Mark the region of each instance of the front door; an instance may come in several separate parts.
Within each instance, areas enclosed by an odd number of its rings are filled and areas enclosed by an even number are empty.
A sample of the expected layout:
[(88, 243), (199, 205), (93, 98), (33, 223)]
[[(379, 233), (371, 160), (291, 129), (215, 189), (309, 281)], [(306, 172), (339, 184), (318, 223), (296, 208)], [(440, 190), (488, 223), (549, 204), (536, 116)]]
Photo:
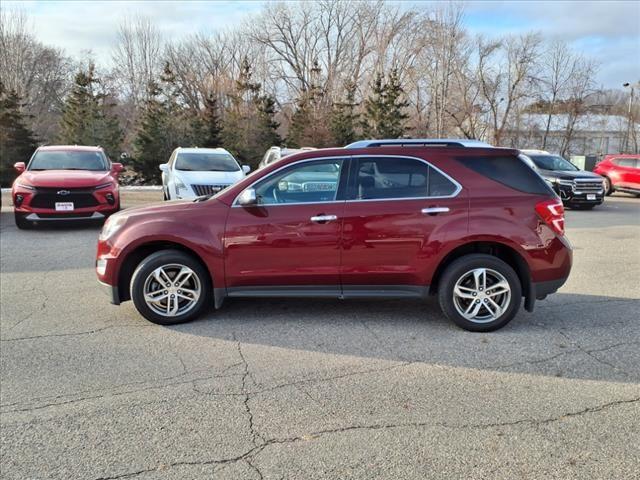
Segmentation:
[(246, 207), (234, 204), (230, 209), (225, 231), (225, 275), (229, 296), (254, 295), (294, 295), (298, 292), (311, 295), (338, 296), (340, 292), (339, 276), (340, 264), (340, 241), (344, 203), (342, 192), (346, 179), (343, 170), (347, 163), (342, 157), (316, 160), (303, 160), (276, 171), (253, 186), (258, 202), (255, 206)]
[(345, 297), (367, 294), (398, 296), (425, 294), (435, 266), (435, 259), (444, 247), (444, 241), (452, 228), (459, 228), (466, 232), (468, 217), (468, 204), (465, 191), (453, 180), (434, 167), (422, 160), (414, 158), (378, 156), (354, 158), (348, 196), (344, 214), (343, 237), (342, 283)]

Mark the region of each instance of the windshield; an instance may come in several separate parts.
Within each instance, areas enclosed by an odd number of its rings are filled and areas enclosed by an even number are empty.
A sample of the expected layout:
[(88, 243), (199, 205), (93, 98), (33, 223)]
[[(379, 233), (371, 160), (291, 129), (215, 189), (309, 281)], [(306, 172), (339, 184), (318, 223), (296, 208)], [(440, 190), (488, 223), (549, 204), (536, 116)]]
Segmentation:
[(533, 161), (537, 167), (544, 170), (559, 171), (574, 171), (579, 170), (576, 166), (562, 157), (554, 155), (528, 155)]
[(177, 157), (175, 169), (183, 171), (210, 171), (233, 172), (241, 169), (235, 159), (229, 153), (216, 153), (197, 152), (193, 153), (179, 153)]
[(108, 170), (106, 158), (102, 152), (98, 151), (38, 151), (29, 164), (29, 170), (79, 170), (102, 171)]

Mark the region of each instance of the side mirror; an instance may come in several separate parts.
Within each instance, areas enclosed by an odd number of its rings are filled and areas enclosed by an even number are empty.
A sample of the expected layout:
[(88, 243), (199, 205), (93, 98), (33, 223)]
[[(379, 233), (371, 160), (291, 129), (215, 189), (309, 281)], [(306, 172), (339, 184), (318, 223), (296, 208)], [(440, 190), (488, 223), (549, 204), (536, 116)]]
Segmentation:
[(112, 170), (117, 174), (123, 171), (124, 170), (124, 166), (120, 163), (112, 163)]
[(159, 169), (164, 172), (168, 172), (169, 170), (169, 165), (166, 163), (159, 165)]
[(242, 171), (246, 174), (250, 172), (250, 170), (251, 170), (249, 165), (242, 165)]
[(26, 167), (24, 162), (18, 162), (14, 164), (14, 169), (19, 173), (21, 173), (25, 171)]
[(237, 200), (239, 205), (246, 206), (257, 205), (257, 197), (255, 189), (251, 188), (248, 188), (239, 195)]

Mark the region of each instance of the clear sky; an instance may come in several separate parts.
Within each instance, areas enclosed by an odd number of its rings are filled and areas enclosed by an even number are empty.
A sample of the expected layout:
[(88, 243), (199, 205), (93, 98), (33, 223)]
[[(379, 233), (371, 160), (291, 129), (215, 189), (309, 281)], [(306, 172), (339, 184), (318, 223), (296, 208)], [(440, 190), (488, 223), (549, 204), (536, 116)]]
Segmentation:
[[(538, 31), (546, 38), (559, 38), (569, 41), (574, 48), (598, 60), (602, 65), (597, 81), (606, 87), (619, 87), (624, 82), (640, 81), (640, 1), (522, 1), (505, 1), (467, 0), (465, 22), (470, 31), (491, 36), (526, 31)], [(177, 39), (194, 32), (209, 32), (232, 27), (260, 10), (265, 2), (261, 1), (37, 1), (3, 1), (3, 8), (24, 10), (30, 17), (40, 40), (44, 43), (60, 47), (73, 56), (89, 49), (100, 62), (108, 62), (119, 23), (127, 14), (138, 13), (149, 17), (167, 38)], [(403, 3), (416, 6), (422, 2)]]

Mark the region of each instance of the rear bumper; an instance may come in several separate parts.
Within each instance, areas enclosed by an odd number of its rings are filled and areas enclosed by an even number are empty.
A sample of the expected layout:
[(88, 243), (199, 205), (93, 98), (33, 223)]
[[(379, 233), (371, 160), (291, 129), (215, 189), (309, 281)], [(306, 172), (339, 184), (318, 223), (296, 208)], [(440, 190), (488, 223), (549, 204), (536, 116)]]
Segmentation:
[(99, 285), (102, 290), (109, 298), (111, 303), (115, 305), (120, 305), (120, 300), (119, 296), (118, 287), (111, 285), (98, 281)]
[(537, 300), (542, 300), (548, 295), (554, 293), (561, 287), (566, 283), (568, 276), (560, 279), (548, 281), (532, 283), (532, 293)]

